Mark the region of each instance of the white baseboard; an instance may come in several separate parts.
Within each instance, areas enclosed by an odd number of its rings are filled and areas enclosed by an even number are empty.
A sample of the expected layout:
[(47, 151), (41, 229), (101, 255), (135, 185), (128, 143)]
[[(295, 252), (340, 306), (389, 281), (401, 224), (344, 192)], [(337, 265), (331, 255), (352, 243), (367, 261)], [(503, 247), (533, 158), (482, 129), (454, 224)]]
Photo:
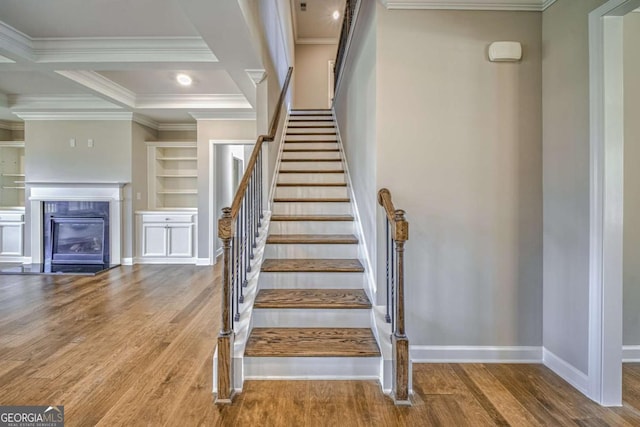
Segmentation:
[(207, 266), (214, 265), (210, 262), (212, 261), (208, 258), (197, 258), (196, 261), (196, 266)]
[(31, 257), (15, 256), (0, 256), (0, 262), (3, 263), (12, 263), (31, 264), (32, 262)]
[(128, 257), (126, 258), (122, 258), (121, 261), (121, 265), (129, 266), (133, 265), (133, 258)]
[(196, 258), (179, 258), (157, 257), (158, 258), (152, 257), (137, 257), (133, 259), (135, 264), (196, 264), (197, 260)]
[(553, 371), (579, 391), (585, 395), (588, 395), (588, 384), (589, 386), (588, 376), (567, 362), (545, 348), (543, 348), (543, 364)]
[(623, 347), (623, 360), (622, 358), (623, 363), (634, 362), (640, 362), (640, 345), (627, 345)]
[(541, 363), (543, 359), (543, 352), (542, 347), (536, 346), (432, 346), (412, 345), (410, 348), (410, 357), (413, 363)]

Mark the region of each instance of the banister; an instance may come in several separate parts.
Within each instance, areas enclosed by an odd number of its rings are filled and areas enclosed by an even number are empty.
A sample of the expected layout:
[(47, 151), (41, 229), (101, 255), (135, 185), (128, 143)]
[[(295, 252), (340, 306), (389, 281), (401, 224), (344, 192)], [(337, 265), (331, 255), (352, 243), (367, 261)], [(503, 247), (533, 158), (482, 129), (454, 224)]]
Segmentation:
[(397, 405), (410, 405), (409, 394), (409, 386), (411, 374), (409, 355), (409, 341), (405, 333), (404, 272), (404, 260), (405, 244), (409, 237), (409, 225), (405, 217), (405, 211), (394, 207), (390, 191), (385, 188), (378, 191), (378, 202), (384, 209), (386, 222), (386, 276), (387, 296), (386, 319), (391, 325), (392, 337), (393, 397)]
[(260, 227), (263, 216), (263, 181), (262, 147), (264, 141), (273, 141), (276, 135), (285, 98), (291, 79), (293, 67), (289, 67), (267, 135), (259, 135), (233, 199), (231, 206), (222, 209), (222, 215), (218, 220), (218, 237), (222, 240), (223, 258), (222, 293), (221, 309), (222, 317), (221, 327), (217, 341), (217, 386), (216, 403), (230, 403), (233, 397), (234, 387), (233, 356), (234, 336), (234, 321), (240, 320), (240, 306), (244, 301), (244, 288), (248, 282), (248, 274), (251, 270)]

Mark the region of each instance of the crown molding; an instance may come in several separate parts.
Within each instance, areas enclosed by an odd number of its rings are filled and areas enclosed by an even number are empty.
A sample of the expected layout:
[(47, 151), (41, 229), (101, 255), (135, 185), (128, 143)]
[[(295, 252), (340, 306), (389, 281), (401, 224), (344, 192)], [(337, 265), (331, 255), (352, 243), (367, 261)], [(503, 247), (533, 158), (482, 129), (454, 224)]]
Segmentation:
[(16, 29), (1, 21), (0, 22), (0, 46), (10, 52), (24, 58), (32, 60), (34, 59), (32, 39), (30, 37)]
[(80, 109), (117, 109), (121, 108), (114, 104), (92, 95), (37, 96), (31, 95), (8, 95), (8, 102), (9, 106), (13, 112), (25, 110), (36, 110), (41, 111), (67, 109), (71, 110)]
[(255, 87), (265, 79), (267, 75), (266, 70), (262, 69), (246, 69), (245, 71), (254, 84)]
[(51, 63), (86, 62), (90, 63), (103, 62), (218, 62), (217, 58), (201, 37), (133, 37), (129, 38), (121, 37), (90, 37), (86, 38), (32, 38), (33, 50), (37, 63)]
[(248, 111), (235, 112), (223, 111), (218, 112), (190, 112), (189, 114), (195, 119), (199, 121), (202, 120), (256, 120), (256, 115), (255, 111), (248, 112)]
[(24, 123), (22, 122), (16, 122), (0, 120), (0, 129), (8, 130), (13, 131), (20, 131), (24, 130)]
[(129, 107), (134, 107), (136, 99), (135, 93), (121, 86), (100, 74), (94, 71), (88, 70), (61, 70), (55, 72), (92, 90)]
[(295, 40), (295, 44), (320, 44), (324, 45), (331, 44), (338, 44), (338, 38), (296, 38)]
[(159, 126), (158, 122), (146, 116), (137, 113), (133, 113), (132, 120), (137, 123), (157, 131)]
[(30, 120), (44, 121), (55, 120), (65, 120), (69, 121), (88, 120), (96, 121), (119, 120), (133, 120), (133, 113), (129, 112), (15, 112), (14, 114), (25, 121)]
[(485, 10), (508, 11), (543, 11), (554, 3), (557, 0), (448, 0), (380, 0), (383, 5), (388, 9), (402, 9), (409, 10), (414, 9), (427, 10), (431, 9), (444, 10)]
[(197, 123), (158, 123), (158, 131), (197, 131)]
[(136, 97), (135, 107), (141, 109), (253, 109), (243, 94), (201, 95), (196, 94), (192, 95), (185, 95), (178, 94), (174, 95), (140, 95)]

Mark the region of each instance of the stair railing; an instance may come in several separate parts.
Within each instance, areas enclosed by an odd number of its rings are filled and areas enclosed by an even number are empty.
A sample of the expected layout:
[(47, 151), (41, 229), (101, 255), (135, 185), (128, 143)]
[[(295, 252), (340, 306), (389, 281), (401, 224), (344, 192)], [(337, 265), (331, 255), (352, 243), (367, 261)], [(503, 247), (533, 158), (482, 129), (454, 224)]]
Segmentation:
[(336, 57), (334, 64), (334, 81), (337, 88), (340, 75), (341, 68), (345, 59), (349, 37), (353, 25), (356, 7), (359, 0), (346, 0), (345, 10), (344, 10), (342, 26), (338, 46)]
[(231, 206), (222, 209), (222, 215), (218, 221), (218, 237), (222, 240), (223, 258), (222, 287), (222, 324), (217, 341), (218, 356), (217, 363), (217, 388), (216, 403), (230, 403), (233, 397), (234, 385), (234, 376), (232, 363), (234, 340), (234, 322), (240, 321), (240, 306), (244, 301), (244, 289), (248, 284), (247, 275), (251, 271), (259, 230), (262, 225), (264, 203), (263, 196), (263, 166), (262, 147), (264, 142), (274, 141), (280, 121), (281, 112), (294, 67), (290, 67), (282, 88), (271, 123), (269, 134), (259, 136), (246, 166), (245, 172), (236, 192)]
[(393, 204), (391, 194), (388, 189), (384, 188), (378, 191), (378, 201), (385, 211), (386, 217), (385, 225), (386, 239), (386, 321), (391, 324), (392, 356), (392, 364), (393, 368), (392, 377), (392, 387), (393, 397), (396, 404), (410, 404), (409, 395), (409, 386), (411, 374), (409, 354), (409, 341), (405, 331), (404, 277), (404, 246), (409, 237), (409, 225), (405, 217), (405, 211), (395, 208)]

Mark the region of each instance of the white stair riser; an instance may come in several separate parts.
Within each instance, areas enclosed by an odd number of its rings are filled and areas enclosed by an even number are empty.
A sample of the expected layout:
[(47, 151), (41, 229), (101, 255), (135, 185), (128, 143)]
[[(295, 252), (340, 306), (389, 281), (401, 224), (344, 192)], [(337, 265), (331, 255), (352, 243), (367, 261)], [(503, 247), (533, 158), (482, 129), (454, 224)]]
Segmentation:
[(316, 127), (312, 128), (308, 127), (295, 127), (297, 125), (294, 123), (290, 123), (290, 126), (295, 126), (287, 128), (287, 133), (310, 133), (308, 134), (315, 133), (331, 133), (335, 132), (335, 127)]
[(284, 197), (307, 198), (348, 198), (348, 192), (347, 187), (325, 187), (319, 186), (317, 187), (276, 187), (275, 197), (280, 198)]
[(324, 162), (281, 162), (280, 167), (280, 171), (289, 170), (307, 170), (311, 171), (320, 170), (343, 170), (343, 165), (341, 161), (337, 160), (338, 161)]
[(336, 134), (324, 135), (293, 135), (287, 134), (284, 141), (310, 141), (308, 140), (315, 141), (319, 140), (322, 141), (336, 141), (337, 139)]
[(273, 214), (278, 215), (327, 215), (331, 214), (350, 215), (352, 214), (350, 203), (346, 202), (277, 202), (273, 204)]
[(272, 221), (270, 224), (270, 233), (275, 234), (354, 234), (354, 225), (352, 221)]
[(329, 259), (354, 258), (358, 257), (358, 244), (267, 244), (264, 257), (269, 258), (324, 258)]
[(340, 152), (283, 152), (282, 160), (283, 159), (334, 159), (337, 161), (341, 161)]
[(289, 117), (289, 122), (300, 120), (326, 120), (328, 119), (333, 120), (333, 115), (326, 115), (326, 112), (316, 111), (318, 112), (311, 112), (302, 114), (300, 113), (291, 114)]
[(350, 327), (357, 328), (367, 328), (371, 326), (371, 322), (370, 309), (262, 309), (255, 308), (253, 314), (253, 327), (276, 327), (280, 328), (291, 327), (306, 327), (346, 328)]
[(290, 110), (290, 115), (293, 116), (299, 115), (322, 114), (332, 114), (332, 110), (323, 108), (313, 109), (296, 109), (294, 108)]
[(286, 142), (285, 145), (285, 149), (334, 149), (338, 148), (337, 142), (310, 142), (312, 143), (306, 142)]
[(331, 273), (313, 272), (260, 272), (259, 289), (359, 289), (363, 289), (365, 283), (363, 273), (349, 273), (335, 272)]
[(244, 373), (245, 379), (361, 379), (379, 379), (382, 358), (378, 357), (244, 357)]
[(334, 125), (334, 122), (330, 117), (326, 118), (322, 118), (322, 120), (330, 120), (328, 121), (305, 121), (305, 117), (299, 117), (301, 118), (297, 118), (294, 120), (290, 120), (288, 124), (288, 125), (297, 126), (316, 126), (320, 125), (321, 126)]
[(344, 183), (346, 178), (344, 173), (278, 173), (278, 183)]

